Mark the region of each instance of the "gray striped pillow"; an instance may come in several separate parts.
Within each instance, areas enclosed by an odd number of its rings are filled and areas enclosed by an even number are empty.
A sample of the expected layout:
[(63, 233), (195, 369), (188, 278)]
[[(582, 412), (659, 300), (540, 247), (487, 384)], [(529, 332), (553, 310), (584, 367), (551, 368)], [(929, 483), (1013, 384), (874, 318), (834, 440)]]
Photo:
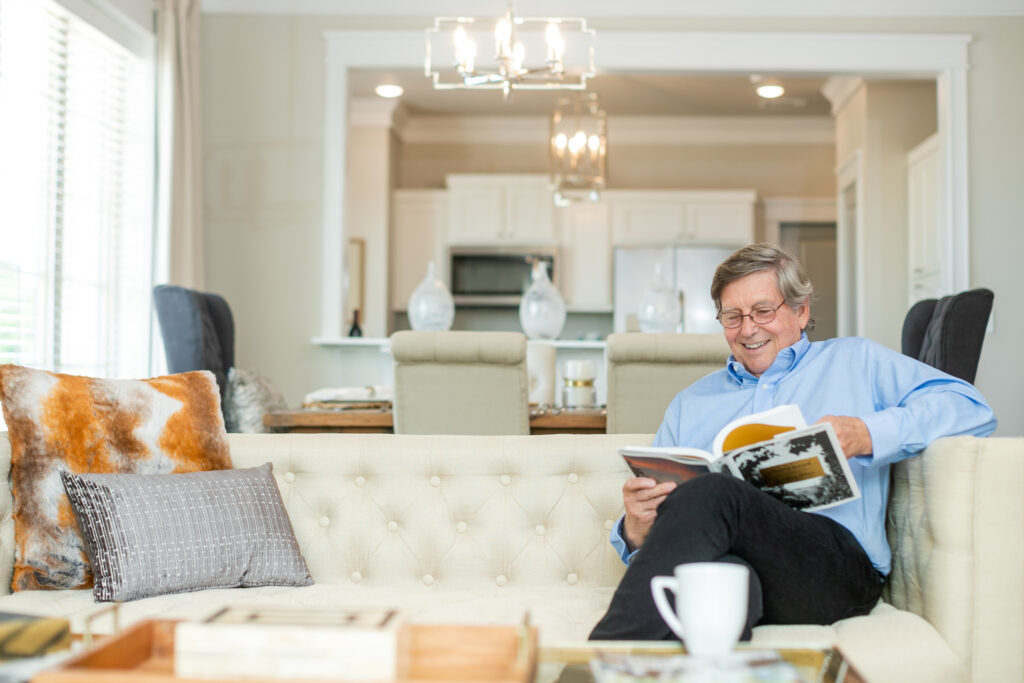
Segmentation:
[(62, 470), (61, 477), (83, 536), (95, 579), (93, 591), (96, 602), (127, 601), (158, 595), (214, 588), (267, 586), (272, 585), (301, 586), (313, 584), (272, 473), (270, 462), (255, 468), (154, 475), (122, 474), (71, 474)]

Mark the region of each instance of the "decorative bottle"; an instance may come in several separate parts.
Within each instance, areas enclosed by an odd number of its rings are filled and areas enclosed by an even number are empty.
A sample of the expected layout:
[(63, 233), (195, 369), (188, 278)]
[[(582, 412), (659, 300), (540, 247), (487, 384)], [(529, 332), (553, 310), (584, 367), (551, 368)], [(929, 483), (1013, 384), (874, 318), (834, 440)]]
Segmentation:
[(450, 329), (453, 323), (455, 310), (452, 296), (444, 283), (436, 277), (434, 261), (429, 261), (426, 276), (413, 292), (409, 300), (407, 313), (412, 330), (433, 331), (446, 331)]
[(646, 287), (641, 299), (637, 314), (638, 323), (642, 332), (676, 332), (680, 324), (681, 312), (681, 306), (677, 292), (666, 282), (662, 275), (660, 264), (655, 266), (655, 274)]
[(353, 312), (352, 324), (348, 332), (348, 337), (362, 337), (363, 333), (359, 323), (360, 313), (359, 309), (354, 309)]
[(556, 339), (564, 326), (566, 319), (566, 310), (564, 302), (558, 290), (548, 277), (546, 261), (538, 260), (533, 263), (531, 274), (532, 283), (523, 295), (519, 308), (520, 323), (525, 334), (531, 339)]

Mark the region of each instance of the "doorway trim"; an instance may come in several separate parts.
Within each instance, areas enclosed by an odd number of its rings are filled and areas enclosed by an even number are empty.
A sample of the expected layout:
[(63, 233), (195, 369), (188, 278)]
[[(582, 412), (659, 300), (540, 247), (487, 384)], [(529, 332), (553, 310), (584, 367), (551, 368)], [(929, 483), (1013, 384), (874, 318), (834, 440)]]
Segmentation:
[[(596, 55), (599, 72), (657, 72), (661, 71), (810, 73), (835, 74), (869, 74), (884, 77), (936, 78), (938, 135), (943, 149), (942, 182), (946, 197), (939, 230), (954, 292), (969, 286), (967, 79), (969, 34), (918, 34), (638, 31), (600, 31)], [(421, 68), (424, 56), (423, 31), (325, 30), (324, 165), (321, 283), (321, 337), (334, 338), (343, 333), (345, 224), (344, 218), (348, 121), (348, 70), (356, 68)], [(863, 309), (859, 272), (853, 295), (854, 310)], [(842, 263), (844, 245), (839, 245), (838, 260)]]

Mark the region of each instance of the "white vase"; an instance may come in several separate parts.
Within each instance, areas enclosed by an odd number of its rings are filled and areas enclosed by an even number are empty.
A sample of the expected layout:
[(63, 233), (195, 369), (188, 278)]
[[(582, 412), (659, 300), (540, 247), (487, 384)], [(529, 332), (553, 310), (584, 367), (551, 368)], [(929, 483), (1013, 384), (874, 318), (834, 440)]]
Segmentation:
[(680, 324), (681, 312), (681, 306), (678, 293), (662, 278), (660, 265), (656, 265), (654, 277), (648, 284), (643, 293), (637, 313), (637, 318), (641, 331), (655, 333), (660, 332), (665, 333), (676, 332)]
[(566, 310), (564, 302), (559, 292), (548, 277), (546, 262), (538, 260), (533, 265), (531, 274), (532, 283), (523, 295), (519, 309), (520, 323), (525, 334), (531, 339), (556, 339), (564, 326), (566, 319)]
[(455, 310), (453, 298), (444, 283), (436, 277), (435, 264), (432, 260), (428, 265), (426, 276), (413, 292), (409, 299), (407, 313), (410, 324), (413, 330), (421, 331), (446, 331), (450, 329), (453, 323)]

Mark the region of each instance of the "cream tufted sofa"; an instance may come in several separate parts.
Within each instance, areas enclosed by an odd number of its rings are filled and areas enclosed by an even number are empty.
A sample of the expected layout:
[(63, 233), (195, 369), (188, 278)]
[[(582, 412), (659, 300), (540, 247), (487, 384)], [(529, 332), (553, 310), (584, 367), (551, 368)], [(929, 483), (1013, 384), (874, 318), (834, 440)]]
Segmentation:
[[(419, 622), (514, 623), (528, 610), (544, 641), (582, 640), (603, 612), (624, 569), (607, 542), (608, 531), (621, 512), (621, 485), (628, 473), (615, 451), (620, 445), (650, 442), (650, 435), (448, 436), (230, 434), (234, 466), (247, 468), (270, 460), (315, 585), (304, 588), (276, 587), (209, 591), (152, 598), (122, 605), (122, 617), (128, 622), (152, 615), (167, 618), (201, 617), (229, 602), (322, 606), (398, 605)], [(896, 557), (887, 597), (870, 615), (826, 626), (763, 626), (755, 629), (755, 642), (767, 646), (787, 644), (838, 644), (869, 681), (1024, 681), (1024, 439), (960, 437), (938, 441), (922, 456), (896, 467), (888, 526)], [(80, 631), (85, 616), (97, 610), (89, 591), (28, 591), (0, 597), (0, 611), (66, 615)], [(13, 563), (13, 527), (9, 489), (0, 486), (0, 587), (7, 592)], [(10, 456), (8, 441), (0, 435), (0, 474), (6, 478)]]

